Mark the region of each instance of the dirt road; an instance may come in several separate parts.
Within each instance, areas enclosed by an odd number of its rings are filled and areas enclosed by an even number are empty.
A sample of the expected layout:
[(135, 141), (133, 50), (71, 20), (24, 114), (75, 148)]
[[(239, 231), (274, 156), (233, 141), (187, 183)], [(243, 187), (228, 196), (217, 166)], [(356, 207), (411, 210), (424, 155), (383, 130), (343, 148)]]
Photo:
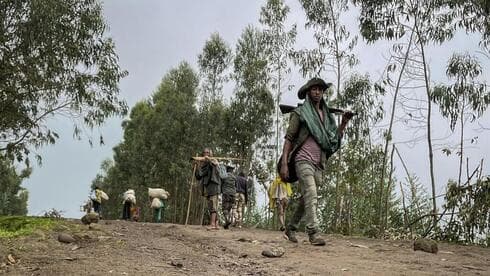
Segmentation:
[[(138, 223), (121, 221), (102, 221), (91, 229), (86, 226), (78, 226), (76, 233), (70, 228), (62, 228), (47, 232), (38, 231), (34, 235), (10, 240), (0, 240), (0, 274), (4, 273), (16, 275), (268, 275), (402, 275), (490, 275), (490, 249), (471, 246), (439, 244), (439, 254), (433, 254), (412, 250), (412, 243), (408, 241), (383, 241), (371, 239), (326, 235), (327, 246), (317, 247), (310, 245), (305, 234), (299, 234), (299, 244), (288, 243), (282, 236), (283, 233), (256, 229), (240, 229), (209, 231), (202, 227), (167, 224)], [(261, 255), (261, 251), (273, 247), (282, 247), (286, 252), (281, 258), (268, 258)], [(68, 244), (57, 242), (59, 232), (75, 235), (77, 242)], [(8, 255), (14, 259), (15, 263), (8, 262)]]

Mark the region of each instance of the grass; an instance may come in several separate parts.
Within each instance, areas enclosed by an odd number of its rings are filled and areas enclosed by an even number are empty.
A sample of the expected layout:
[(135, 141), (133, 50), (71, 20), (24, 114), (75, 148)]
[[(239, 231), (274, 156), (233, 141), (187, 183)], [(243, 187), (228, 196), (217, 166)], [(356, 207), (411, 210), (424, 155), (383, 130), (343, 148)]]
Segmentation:
[(32, 234), (36, 230), (50, 230), (64, 222), (58, 219), (37, 217), (17, 216), (0, 216), (0, 238), (13, 238)]

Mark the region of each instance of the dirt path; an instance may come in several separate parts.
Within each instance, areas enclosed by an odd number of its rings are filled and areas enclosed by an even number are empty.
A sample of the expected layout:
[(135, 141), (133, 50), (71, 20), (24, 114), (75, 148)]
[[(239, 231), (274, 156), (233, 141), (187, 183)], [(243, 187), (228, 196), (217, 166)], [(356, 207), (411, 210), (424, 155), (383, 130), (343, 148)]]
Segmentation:
[[(79, 240), (76, 244), (64, 244), (57, 241), (57, 232), (44, 233), (39, 232), (31, 236), (8, 241), (0, 241), (0, 273), (27, 275), (212, 275), (325, 275), (330, 274), (353, 275), (455, 275), (463, 274), (490, 275), (490, 249), (468, 246), (439, 244), (439, 254), (432, 254), (413, 250), (410, 241), (383, 241), (371, 239), (326, 235), (327, 247), (315, 247), (308, 244), (306, 235), (299, 234), (300, 243), (294, 244), (286, 241), (280, 232), (276, 232), (254, 229), (239, 229), (212, 231), (206, 231), (203, 227), (166, 224), (136, 223), (121, 221), (103, 221), (90, 230), (84, 226), (81, 232), (76, 233)], [(285, 248), (285, 255), (279, 258), (266, 258), (261, 255), (262, 250), (279, 246)], [(15, 259), (17, 263), (7, 265), (8, 253)]]

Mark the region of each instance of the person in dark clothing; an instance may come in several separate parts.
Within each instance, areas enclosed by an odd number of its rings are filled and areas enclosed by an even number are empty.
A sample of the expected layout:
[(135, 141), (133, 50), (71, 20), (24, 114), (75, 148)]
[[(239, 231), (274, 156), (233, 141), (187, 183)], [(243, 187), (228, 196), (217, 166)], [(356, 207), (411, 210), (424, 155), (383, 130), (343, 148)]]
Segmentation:
[(234, 166), (226, 166), (227, 176), (222, 179), (222, 184), (221, 188), (222, 196), (222, 209), (225, 220), (224, 229), (228, 229), (230, 224), (232, 223), (231, 211), (233, 206), (235, 202), (236, 184), (236, 178), (233, 174)]
[(123, 205), (123, 212), (122, 219), (125, 220), (129, 220), (131, 219), (131, 215), (130, 212), (132, 203), (128, 201), (125, 201)]
[(208, 202), (208, 207), (210, 214), (210, 226), (209, 230), (215, 230), (219, 229), (218, 224), (218, 218), (217, 214), (218, 204), (218, 197), (221, 190), (220, 186), (221, 184), (221, 179), (218, 172), (218, 166), (219, 164), (217, 160), (212, 158), (212, 152), (210, 148), (205, 148), (203, 152), (203, 157), (205, 157), (205, 161), (200, 161), (199, 167), (196, 171), (195, 176), (200, 182), (202, 189), (202, 195), (206, 197)]
[(243, 215), (244, 207), (245, 207), (248, 200), (248, 191), (247, 178), (246, 178), (244, 173), (242, 172), (241, 171), (236, 179), (236, 186), (235, 203), (233, 207), (233, 211), (235, 218), (235, 225), (236, 227), (241, 228), (243, 223)]

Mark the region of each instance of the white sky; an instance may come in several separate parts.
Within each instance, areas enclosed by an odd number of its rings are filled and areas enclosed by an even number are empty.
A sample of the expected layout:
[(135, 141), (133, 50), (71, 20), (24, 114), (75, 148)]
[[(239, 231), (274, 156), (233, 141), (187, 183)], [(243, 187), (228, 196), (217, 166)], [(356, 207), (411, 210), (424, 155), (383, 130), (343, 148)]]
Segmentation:
[[(172, 1), (141, 0), (137, 1), (121, 0), (104, 1), (104, 14), (110, 28), (108, 35), (114, 39), (122, 68), (129, 71), (129, 75), (120, 82), (121, 94), (131, 108), (138, 101), (148, 98), (156, 88), (165, 74), (182, 61), (187, 61), (197, 69), (197, 57), (211, 33), (217, 32), (228, 42), (232, 49), (244, 28), (249, 24), (259, 25), (258, 20), (260, 8), (264, 1), (238, 0), (231, 1), (223, 0), (195, 1), (186, 0)], [(93, 134), (96, 138), (102, 132), (106, 145), (90, 147), (86, 138), (80, 141), (72, 139), (72, 124), (64, 118), (56, 118), (49, 124), (62, 136), (55, 145), (45, 147), (38, 151), (43, 157), (43, 167), (35, 166), (32, 176), (22, 184), (29, 190), (29, 214), (38, 215), (51, 208), (64, 211), (66, 217), (80, 217), (79, 207), (88, 197), (90, 184), (99, 170), (102, 160), (112, 157), (112, 148), (122, 140), (121, 118), (110, 119), (101, 129), (94, 130)], [(432, 78), (436, 81), (445, 81), (445, 68), (449, 56), (456, 51), (473, 53), (477, 50), (478, 36), (467, 36), (461, 33), (453, 40), (438, 47), (429, 49), (428, 53)], [(386, 63), (388, 42), (381, 42), (371, 45), (365, 45), (360, 38), (356, 51), (360, 60), (357, 71), (362, 74), (369, 73), (373, 80), (377, 80)], [(400, 144), (399, 149), (411, 171), (417, 174), (429, 192), (429, 176), (426, 141), (424, 140), (412, 148)], [(448, 178), (457, 178), (458, 159), (456, 155), (446, 157), (438, 149), (435, 153), (435, 168), (438, 194), (442, 193)], [(467, 128), (467, 137), (479, 136), (478, 143), (467, 150), (470, 161), (470, 171), (474, 168), (481, 158), (485, 158), (490, 152), (490, 131), (478, 133), (470, 129), (478, 127), (474, 124)], [(297, 1), (286, 1), (291, 8), (289, 19), (298, 23), (298, 33), (297, 48), (314, 48), (313, 39), (304, 29), (304, 14)], [(448, 123), (436, 115), (433, 135), (435, 139), (449, 135)], [(397, 124), (394, 131), (395, 142), (408, 139), (413, 131)], [(289, 84), (299, 86), (305, 82), (294, 69)], [(284, 94), (282, 101), (293, 105), (297, 100), (295, 91)], [(344, 22), (354, 32), (357, 25), (355, 12)], [(490, 129), (488, 111), (480, 122)], [(490, 60), (480, 57), (486, 71), (490, 68)], [(401, 165), (396, 161), (398, 178), (404, 177)], [(489, 174), (489, 159), (484, 168), (484, 173)], [(457, 143), (457, 134), (449, 138), (452, 143)], [(385, 108), (390, 111), (390, 99), (386, 99)], [(483, 78), (490, 83), (489, 71)], [(323, 78), (333, 80), (333, 76), (323, 75)]]

